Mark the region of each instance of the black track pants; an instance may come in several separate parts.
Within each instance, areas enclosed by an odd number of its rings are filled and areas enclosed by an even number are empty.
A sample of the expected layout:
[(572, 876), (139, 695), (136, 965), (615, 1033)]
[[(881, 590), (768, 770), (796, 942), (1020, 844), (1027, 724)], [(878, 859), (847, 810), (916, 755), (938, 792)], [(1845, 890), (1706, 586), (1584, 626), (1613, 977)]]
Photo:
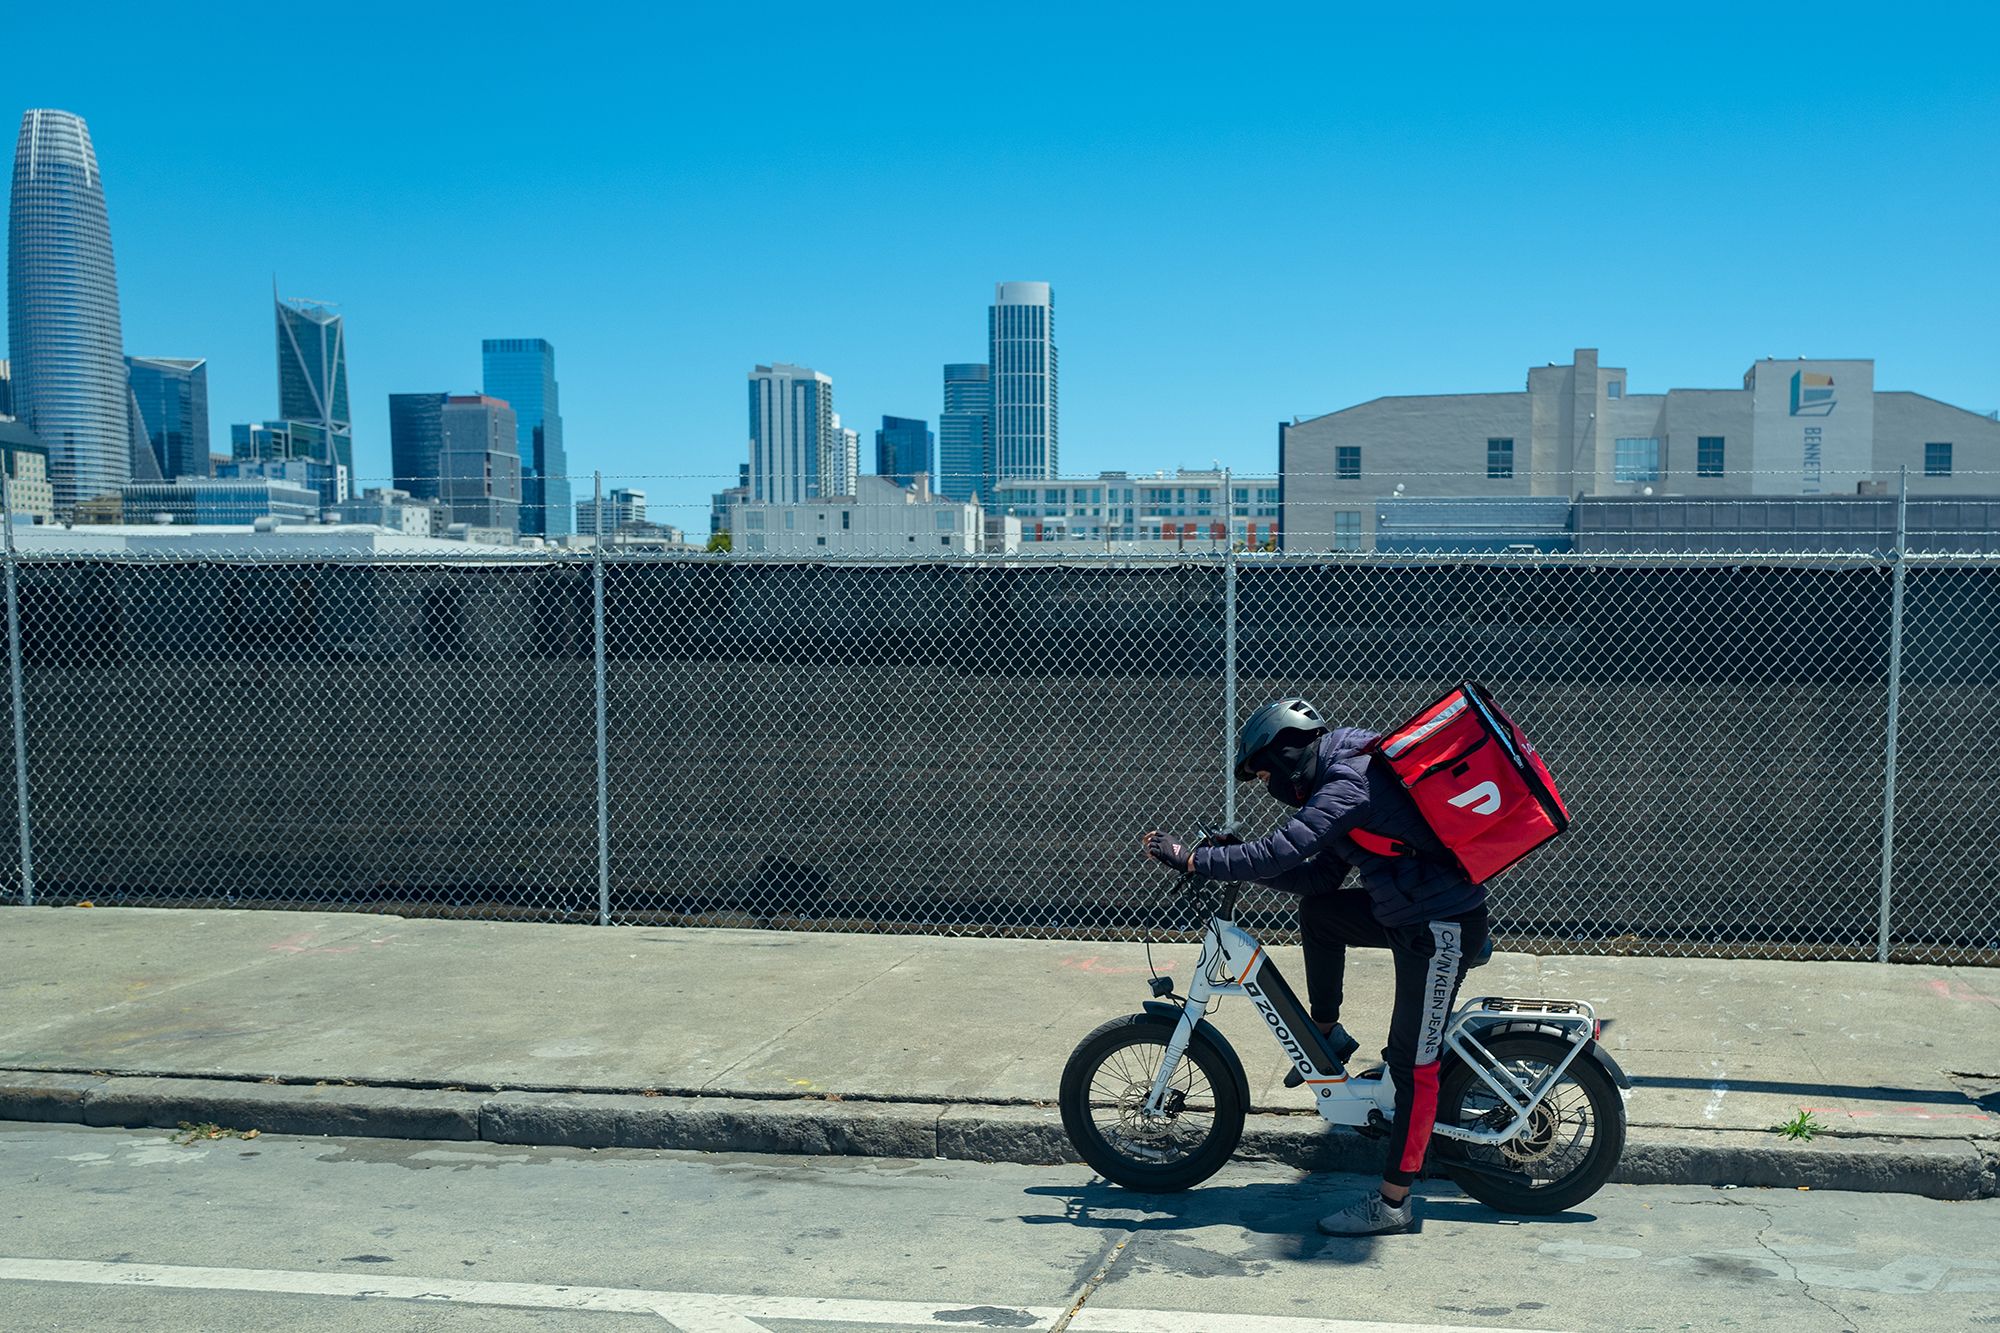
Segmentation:
[(1301, 901), (1300, 916), (1310, 1012), (1315, 1022), (1328, 1023), (1340, 1019), (1347, 946), (1387, 948), (1394, 961), (1394, 1005), (1384, 1057), (1397, 1093), (1396, 1112), (1389, 1139), (1384, 1179), (1395, 1184), (1410, 1184), (1421, 1169), (1435, 1119), (1443, 1032), (1469, 961), (1485, 949), (1489, 921), (1484, 907), (1456, 918), (1386, 927), (1375, 919), (1368, 894), (1356, 890), (1309, 895)]

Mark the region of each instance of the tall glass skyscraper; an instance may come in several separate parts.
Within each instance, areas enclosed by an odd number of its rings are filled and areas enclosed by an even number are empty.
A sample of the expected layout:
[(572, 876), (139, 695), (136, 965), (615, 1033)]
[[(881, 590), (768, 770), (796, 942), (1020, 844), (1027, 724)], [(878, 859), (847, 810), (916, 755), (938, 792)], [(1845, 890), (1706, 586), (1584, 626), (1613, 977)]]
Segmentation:
[(750, 500), (754, 503), (794, 504), (840, 493), (841, 478), (835, 475), (841, 450), (835, 439), (831, 377), (805, 367), (780, 363), (755, 366), (749, 377)]
[(439, 393), (389, 394), (389, 414), (393, 485), (417, 499), (435, 501), (442, 500), (443, 413), (449, 394)]
[(989, 308), (989, 347), (993, 392), (992, 475), (996, 480), (1056, 478), (1059, 474), (1058, 433), (1057, 352), (1053, 335), (1053, 299), (1048, 282), (1004, 282), (996, 284), (995, 304)]
[(963, 501), (976, 493), (987, 499), (991, 495), (992, 391), (989, 365), (982, 363), (956, 363), (943, 366), (943, 408), (938, 427), (938, 473), (933, 488), (940, 494)]
[(160, 477), (166, 481), (182, 476), (205, 477), (210, 474), (210, 446), (206, 361), (201, 359), (127, 357), (131, 389)]
[(918, 474), (934, 474), (933, 455), (936, 438), (927, 421), (885, 415), (875, 436), (876, 452), (875, 470), (878, 475), (895, 480), (899, 486), (914, 486)]
[(101, 175), (84, 119), (61, 110), (35, 109), (23, 113), (13, 166), (8, 235), (8, 308), (13, 410), (48, 446), (57, 515), (66, 518), (78, 503), (113, 492), (129, 478), (131, 439), (130, 409), (113, 252)]
[(345, 470), (349, 486), (355, 481), (343, 318), (320, 304), (279, 299), (274, 292), (277, 338), (280, 419), (311, 423), (320, 427), (329, 443), (330, 457), (325, 460)]
[(506, 401), (515, 413), (522, 475), (520, 530), (523, 535), (558, 536), (572, 532), (574, 516), (555, 371), (553, 346), (544, 339), (486, 339), (482, 343), (484, 395)]

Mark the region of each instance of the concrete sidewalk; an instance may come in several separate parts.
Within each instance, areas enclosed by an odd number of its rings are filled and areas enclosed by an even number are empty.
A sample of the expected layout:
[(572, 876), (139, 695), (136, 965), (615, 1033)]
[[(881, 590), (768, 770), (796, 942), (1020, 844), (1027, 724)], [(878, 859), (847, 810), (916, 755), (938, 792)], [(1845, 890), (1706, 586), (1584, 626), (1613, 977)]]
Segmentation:
[[(1054, 1163), (1069, 1156), (1053, 1103), (1063, 1062), (1085, 1032), (1147, 999), (1143, 945), (491, 923), (321, 913), (0, 908), (0, 1118), (161, 1127), (204, 1120), (243, 1129), (574, 1145), (865, 1153)], [(1603, 1042), (1632, 1077), (1631, 1140), (1619, 1180), (1901, 1190), (1954, 1199), (2000, 1195), (2000, 974), (1922, 965), (1500, 955), (1468, 980), (1467, 993), (1584, 998), (1614, 1020)], [(1255, 1111), (1243, 1150), (1312, 1168), (1374, 1169), (1378, 1146), (1320, 1124), (1303, 1092), (1282, 1087), (1285, 1059), (1247, 1003), (1225, 1002), (1215, 1019), (1249, 1069)], [(1386, 1028), (1387, 955), (1353, 953), (1345, 1024), (1372, 1050)], [(1810, 1142), (1786, 1141), (1769, 1129), (1806, 1108), (1829, 1127)], [(1156, 962), (1185, 983), (1196, 948), (1154, 948)], [(1297, 949), (1276, 949), (1279, 966), (1304, 989)]]

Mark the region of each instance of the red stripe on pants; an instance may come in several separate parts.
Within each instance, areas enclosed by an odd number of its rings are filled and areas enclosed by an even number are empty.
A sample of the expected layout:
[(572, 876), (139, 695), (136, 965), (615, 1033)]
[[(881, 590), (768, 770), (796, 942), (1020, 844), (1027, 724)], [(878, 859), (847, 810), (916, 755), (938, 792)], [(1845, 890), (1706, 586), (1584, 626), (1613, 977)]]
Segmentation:
[(1435, 1121), (1437, 1103), (1440, 1061), (1434, 1061), (1412, 1068), (1414, 1091), (1399, 1170), (1415, 1173), (1421, 1168)]

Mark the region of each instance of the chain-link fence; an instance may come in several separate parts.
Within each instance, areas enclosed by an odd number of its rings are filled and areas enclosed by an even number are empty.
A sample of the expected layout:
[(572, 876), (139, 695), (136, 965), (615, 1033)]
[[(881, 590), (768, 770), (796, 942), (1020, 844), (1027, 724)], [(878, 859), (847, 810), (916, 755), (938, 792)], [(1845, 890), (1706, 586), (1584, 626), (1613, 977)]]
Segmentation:
[[(514, 551), (451, 560), (15, 557), (26, 821), (5, 821), (12, 901), (310, 907), (529, 919), (1104, 937), (1157, 929), (1167, 877), (1139, 859), (1137, 834), (1240, 816), (1261, 831), (1282, 809), (1226, 778), (1233, 727), (1266, 698), (1301, 692), (1342, 721), (1385, 729), (1467, 675), (1488, 683), (1544, 751), (1573, 809), (1573, 831), (1493, 884), (1497, 928), (1508, 943), (1547, 950), (2000, 961), (2000, 822), (1990, 794), (2000, 762), (2000, 560), (1974, 556), (1262, 555), (1225, 551), (1165, 559), (952, 558), (874, 562)], [(1285, 899), (1258, 899), (1260, 926), (1289, 928)]]

